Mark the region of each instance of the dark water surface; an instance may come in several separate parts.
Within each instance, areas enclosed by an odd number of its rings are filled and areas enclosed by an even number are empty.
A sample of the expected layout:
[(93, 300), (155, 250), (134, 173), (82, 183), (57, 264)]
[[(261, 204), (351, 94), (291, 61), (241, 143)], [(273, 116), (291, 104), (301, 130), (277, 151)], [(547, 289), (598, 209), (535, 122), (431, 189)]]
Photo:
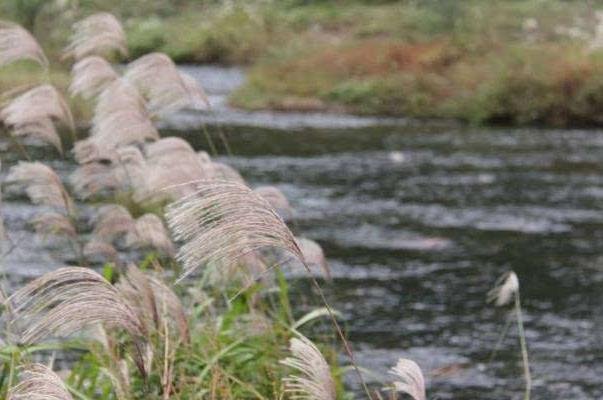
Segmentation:
[[(183, 114), (166, 125), (182, 130), (163, 133), (185, 136), (198, 149), (208, 149), (203, 135), (194, 124), (218, 122), (222, 125), (209, 127), (217, 143), (219, 130), (227, 136), (233, 155), (218, 157), (237, 168), (252, 186), (272, 184), (284, 191), (297, 212), (292, 227), (296, 234), (313, 238), (325, 248), (335, 279), (324, 287), (333, 306), (341, 311), (361, 365), (383, 376), (399, 357), (413, 358), (427, 372), (443, 367), (447, 373), (428, 377), (430, 399), (498, 399), (521, 398), (523, 382), (518, 342), (514, 325), (491, 363), (487, 362), (507, 319), (507, 310), (495, 309), (484, 301), (498, 276), (512, 268), (519, 276), (534, 384), (533, 399), (603, 399), (603, 131), (524, 130), (429, 127), (387, 119), (387, 126), (375, 126), (373, 119), (321, 116), (259, 114), (230, 111), (223, 103), (225, 88), (218, 84), (208, 92), (217, 109), (214, 116)], [(65, 263), (60, 254), (41, 250), (28, 225), (37, 208), (7, 192), (2, 208), (8, 227), (21, 244), (4, 265), (13, 282), (43, 273)], [(303, 274), (293, 275), (295, 291), (293, 300), (299, 308), (319, 306)], [(47, 162), (64, 175), (75, 166), (56, 157)], [(227, 82), (240, 76), (238, 70), (220, 70)], [(8, 167), (17, 155), (2, 151), (3, 166)]]
[[(430, 393), (441, 399), (493, 399), (520, 398), (523, 383), (517, 335), (514, 325), (492, 363), (487, 362), (504, 326), (508, 312), (486, 305), (485, 296), (500, 274), (513, 269), (519, 276), (534, 383), (534, 399), (603, 399), (603, 334), (601, 329), (603, 298), (603, 131), (444, 129), (390, 126), (358, 129), (302, 129), (293, 131), (251, 128), (225, 128), (234, 156), (223, 159), (241, 171), (251, 185), (275, 185), (284, 191), (296, 210), (293, 230), (318, 241), (326, 250), (335, 278), (326, 288), (333, 305), (343, 313), (361, 364), (382, 374), (401, 356), (414, 359), (427, 371), (446, 366), (447, 374), (429, 378)], [(198, 133), (184, 135), (200, 147), (204, 144)], [(308, 285), (301, 283), (300, 299), (308, 298)]]

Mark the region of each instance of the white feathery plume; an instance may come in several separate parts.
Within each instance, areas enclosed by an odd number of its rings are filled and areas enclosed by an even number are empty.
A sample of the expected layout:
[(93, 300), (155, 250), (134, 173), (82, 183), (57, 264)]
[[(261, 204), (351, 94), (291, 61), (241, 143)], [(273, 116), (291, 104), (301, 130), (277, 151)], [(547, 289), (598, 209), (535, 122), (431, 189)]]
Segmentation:
[(167, 154), (179, 153), (194, 153), (194, 150), (186, 140), (176, 137), (164, 137), (155, 142), (147, 144), (144, 149), (147, 159), (151, 160), (156, 159), (160, 159)]
[(87, 259), (91, 259), (98, 260), (96, 259), (107, 260), (116, 263), (119, 257), (117, 251), (114, 246), (109, 243), (104, 242), (94, 238), (86, 243), (83, 249), (83, 254)]
[(129, 264), (126, 273), (121, 276), (119, 282), (115, 285), (117, 289), (128, 302), (138, 315), (140, 320), (144, 323), (148, 332), (158, 329), (159, 323), (159, 312), (156, 306), (155, 296), (150, 283), (146, 275), (137, 267), (133, 264)]
[(27, 321), (29, 325), (20, 336), (21, 342), (29, 344), (37, 342), (48, 336), (67, 336), (95, 323), (103, 323), (110, 326), (122, 328), (135, 338), (145, 337), (146, 333), (140, 321), (132, 309), (123, 299), (117, 289), (96, 272), (87, 268), (75, 267), (64, 267), (43, 275), (17, 291), (6, 300), (12, 307), (15, 317), (9, 322), (13, 325)]
[(25, 162), (21, 161), (10, 169), (5, 182), (16, 184), (23, 188), (33, 203), (57, 208), (61, 210), (66, 214), (70, 214), (73, 209), (73, 203), (70, 197), (57, 174), (49, 167), (39, 162)]
[(73, 400), (68, 390), (59, 376), (46, 366), (41, 364), (31, 364), (21, 367), (21, 379), (19, 383), (9, 390), (7, 400)]
[(97, 56), (89, 56), (79, 61), (73, 65), (71, 73), (72, 77), (72, 81), (69, 88), (69, 92), (73, 96), (81, 95), (84, 99), (90, 99), (97, 96), (110, 84), (118, 78), (118, 75), (108, 61), (101, 57)]
[(145, 108), (144, 100), (140, 95), (135, 87), (122, 79), (116, 79), (107, 86), (98, 97), (92, 122), (91, 134), (88, 139), (76, 142), (74, 149), (76, 161), (81, 164), (106, 159), (112, 159), (116, 148), (133, 143), (143, 143), (147, 140), (159, 139), (159, 135)]
[(146, 214), (136, 219), (134, 227), (126, 238), (126, 245), (133, 247), (151, 247), (167, 255), (172, 255), (175, 253), (174, 246), (162, 221), (156, 214)]
[(74, 30), (70, 43), (65, 50), (65, 56), (74, 58), (78, 60), (90, 55), (107, 56), (116, 52), (122, 55), (127, 55), (127, 46), (125, 33), (120, 23), (115, 16), (109, 13), (101, 12), (92, 15), (73, 25)]
[(213, 179), (218, 180), (222, 180), (240, 184), (245, 186), (245, 181), (239, 173), (239, 172), (230, 166), (226, 164), (218, 162), (210, 162), (209, 167), (210, 172), (209, 174)]
[(197, 80), (188, 74), (184, 72), (180, 72), (180, 76), (184, 85), (185, 89), (188, 94), (188, 98), (184, 104), (184, 106), (191, 109), (200, 110), (206, 109), (210, 107), (209, 100), (205, 92)]
[(207, 98), (195, 79), (178, 71), (177, 67), (169, 57), (162, 53), (152, 53), (143, 56), (128, 65), (124, 78), (136, 86), (148, 101), (147, 107), (153, 115), (161, 115), (184, 108), (204, 109), (208, 107)]
[(204, 163), (186, 142), (177, 138), (165, 138), (147, 146), (145, 151), (147, 155), (147, 167), (143, 179), (138, 180), (135, 193), (135, 199), (140, 202), (149, 201), (174, 200), (195, 192), (196, 188), (195, 182), (213, 178), (213, 169), (210, 164)]
[(62, 142), (53, 122), (50, 118), (40, 118), (42, 119), (22, 124), (12, 126), (11, 134), (16, 137), (31, 137), (52, 145), (58, 150), (61, 155), (63, 154)]
[(315, 265), (321, 268), (326, 278), (329, 279), (331, 278), (331, 274), (329, 266), (323, 250), (321, 246), (316, 242), (310, 239), (302, 237), (298, 237), (296, 241), (306, 261), (309, 266)]
[(184, 342), (189, 342), (189, 330), (187, 317), (181, 302), (174, 292), (164, 283), (158, 278), (142, 271), (132, 263), (128, 268), (123, 280), (120, 280), (117, 286), (120, 291), (128, 300), (146, 323), (149, 331), (153, 329), (158, 331), (162, 331), (164, 326), (164, 320), (166, 320), (177, 330), (180, 340)]
[(288, 200), (281, 190), (273, 186), (262, 186), (254, 189), (254, 191), (268, 201), (272, 207), (276, 209), (281, 215), (285, 219), (291, 218), (293, 214), (293, 209), (290, 204)]
[(283, 248), (304, 261), (303, 256), (292, 234), (276, 211), (260, 196), (247, 187), (237, 183), (222, 181), (204, 181), (197, 184), (198, 191), (169, 205), (166, 214), (168, 224), (176, 240), (184, 242), (177, 255), (178, 260), (182, 262), (184, 270), (181, 280), (199, 267), (212, 263), (228, 265), (236, 262), (238, 258), (251, 251), (267, 247)]
[(318, 349), (310, 340), (300, 334), (299, 338), (292, 338), (290, 341), (290, 348), (291, 356), (281, 361), (282, 364), (295, 370), (297, 372), (284, 379), (285, 387), (285, 392), (290, 393), (294, 399), (307, 400), (336, 400), (336, 388), (331, 374), (330, 367)]
[(109, 83), (99, 95), (94, 111), (93, 124), (98, 120), (106, 118), (110, 115), (123, 110), (137, 110), (134, 112), (145, 113), (145, 104), (144, 99), (140, 94), (135, 86), (124, 79), (120, 78)]
[(91, 162), (80, 166), (70, 175), (69, 180), (75, 194), (82, 199), (87, 199), (100, 193), (105, 190), (112, 190), (120, 187), (120, 183), (116, 177), (111, 165), (95, 162)]
[(412, 360), (400, 358), (395, 366), (389, 372), (397, 377), (394, 382), (394, 386), (397, 391), (405, 393), (411, 396), (415, 400), (426, 400), (425, 382), (423, 374), (419, 366)]
[(61, 121), (74, 132), (75, 130), (73, 119), (70, 109), (63, 97), (52, 85), (46, 84), (37, 86), (17, 95), (8, 102), (0, 111), (0, 118), (6, 125), (14, 130), (14, 135), (32, 137), (55, 146), (62, 154), (61, 140), (53, 124), (55, 120)]
[(488, 292), (488, 302), (494, 302), (496, 306), (503, 306), (509, 304), (513, 300), (515, 295), (519, 290), (519, 281), (516, 274), (512, 271), (504, 275), (499, 278), (494, 288)]
[(178, 330), (181, 342), (188, 343), (190, 340), (190, 333), (187, 315), (180, 299), (163, 281), (151, 275), (149, 278), (155, 297), (157, 304), (157, 308), (162, 311), (159, 313), (165, 318), (169, 317), (175, 324)]
[(4, 106), (0, 112), (0, 117), (6, 125), (13, 126), (17, 126), (35, 122), (49, 118), (53, 118), (62, 122), (74, 131), (74, 122), (69, 107), (63, 97), (55, 87), (49, 84), (43, 84), (30, 89), (12, 98), (6, 106)]
[(115, 240), (121, 237), (124, 237), (133, 230), (135, 226), (135, 222), (127, 209), (121, 205), (113, 204), (100, 207), (97, 217), (93, 221), (94, 228), (93, 233), (94, 239), (102, 242), (111, 243)]
[(31, 60), (40, 64), (43, 68), (47, 68), (49, 63), (42, 49), (34, 37), (24, 28), (14, 23), (6, 21), (0, 20), (0, 67), (19, 60)]
[(34, 218), (33, 222), (32, 222), (37, 233), (42, 235), (49, 236), (58, 235), (67, 236), (71, 238), (76, 238), (77, 234), (76, 230), (71, 220), (63, 214), (55, 212), (45, 212)]

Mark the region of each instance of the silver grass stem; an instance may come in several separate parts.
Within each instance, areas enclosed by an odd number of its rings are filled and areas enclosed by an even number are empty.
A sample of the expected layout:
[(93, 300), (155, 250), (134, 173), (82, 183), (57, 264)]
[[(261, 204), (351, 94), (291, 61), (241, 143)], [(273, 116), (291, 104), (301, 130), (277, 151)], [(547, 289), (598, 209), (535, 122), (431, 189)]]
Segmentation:
[(532, 382), (529, 363), (527, 346), (522, 315), (519, 291), (515, 291), (515, 309), (517, 317), (517, 322), (518, 332), (521, 350), (523, 367), (524, 371), (525, 387), (524, 400), (529, 400), (531, 394)]

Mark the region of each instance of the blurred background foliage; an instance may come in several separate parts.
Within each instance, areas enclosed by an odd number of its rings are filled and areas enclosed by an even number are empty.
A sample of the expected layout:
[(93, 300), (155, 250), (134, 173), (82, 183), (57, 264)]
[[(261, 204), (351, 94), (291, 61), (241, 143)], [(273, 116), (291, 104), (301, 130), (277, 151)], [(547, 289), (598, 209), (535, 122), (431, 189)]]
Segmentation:
[(128, 32), (131, 59), (150, 51), (163, 51), (180, 63), (244, 64), (250, 67), (249, 81), (230, 99), (234, 105), (247, 108), (348, 111), (365, 114), (383, 114), (462, 119), (474, 123), (569, 125), (598, 125), (603, 123), (603, 82), (601, 77), (603, 38), (603, 1), (553, 0), (379, 0), (174, 0), (170, 1), (150, 0), (3, 0), (3, 13), (33, 29), (50, 53), (57, 55), (69, 32), (67, 26), (82, 16), (97, 11), (110, 11), (122, 19)]

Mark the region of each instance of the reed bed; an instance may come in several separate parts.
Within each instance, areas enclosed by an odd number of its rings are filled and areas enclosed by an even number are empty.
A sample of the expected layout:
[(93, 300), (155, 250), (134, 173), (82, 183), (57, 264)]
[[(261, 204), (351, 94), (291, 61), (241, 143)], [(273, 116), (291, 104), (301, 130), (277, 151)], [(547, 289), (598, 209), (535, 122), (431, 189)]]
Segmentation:
[[(103, 399), (288, 399), (333, 400), (346, 397), (334, 346), (318, 346), (300, 332), (312, 320), (328, 315), (368, 399), (381, 399), (383, 394), (405, 393), (415, 400), (426, 400), (424, 376), (416, 362), (402, 359), (392, 368), (393, 382), (370, 388), (365, 383), (351, 347), (311, 268), (318, 266), (326, 278), (331, 276), (322, 247), (311, 239), (296, 237), (285, 222), (295, 216), (288, 199), (276, 187), (249, 188), (237, 170), (215, 161), (204, 151), (196, 152), (184, 139), (161, 136), (155, 125), (164, 115), (184, 108), (206, 111), (210, 105), (200, 84), (178, 69), (167, 55), (153, 52), (129, 63), (121, 74), (111, 63), (127, 55), (125, 32), (116, 17), (101, 12), (76, 23), (63, 57), (73, 63), (70, 96), (90, 103), (94, 112), (87, 135), (67, 142), (58, 130), (74, 131), (73, 117), (63, 93), (46, 81), (4, 94), (0, 117), (3, 130), (24, 159), (10, 168), (5, 184), (23, 193), (39, 208), (32, 225), (37, 233), (49, 239), (66, 241), (79, 265), (60, 268), (35, 279), (8, 296), (2, 295), (3, 313), (2, 350), (0, 354), (0, 390), (7, 399)], [(294, 320), (289, 303), (287, 285), (277, 265), (293, 258), (308, 272), (323, 308)], [(0, 27), (0, 66), (28, 60), (47, 70), (49, 62), (32, 35), (18, 25), (1, 22)], [(73, 157), (78, 166), (65, 182), (50, 166), (30, 159), (26, 137), (57, 149), (64, 157)], [(523, 337), (517, 277), (512, 273), (492, 294), (498, 305), (506, 305), (514, 295), (519, 325)], [(59, 350), (78, 353), (78, 360), (63, 371), (53, 372), (54, 353)], [(82, 218), (81, 206), (93, 207), (94, 215), (89, 221)], [(522, 339), (522, 354), (527, 365), (527, 349)]]

